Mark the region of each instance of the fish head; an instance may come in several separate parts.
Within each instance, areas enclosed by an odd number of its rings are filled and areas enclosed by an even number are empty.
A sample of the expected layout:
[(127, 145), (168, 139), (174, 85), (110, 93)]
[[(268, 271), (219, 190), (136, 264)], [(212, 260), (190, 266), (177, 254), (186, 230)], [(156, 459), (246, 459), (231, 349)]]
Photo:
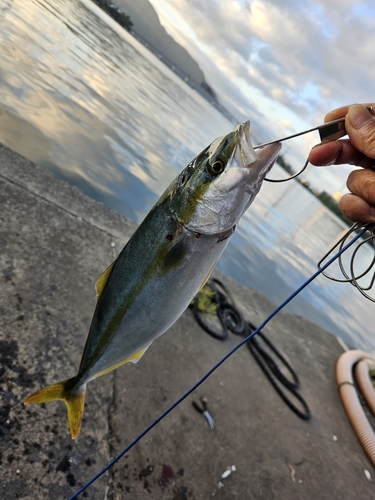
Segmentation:
[(246, 121), (228, 134), (217, 139), (197, 156), (181, 173), (175, 182), (172, 204), (173, 214), (184, 227), (191, 231), (209, 235), (224, 233), (236, 226), (241, 217), (250, 205), (259, 191), (266, 175), (274, 164), (281, 148), (281, 143), (272, 144), (254, 151), (250, 137), (250, 122)]

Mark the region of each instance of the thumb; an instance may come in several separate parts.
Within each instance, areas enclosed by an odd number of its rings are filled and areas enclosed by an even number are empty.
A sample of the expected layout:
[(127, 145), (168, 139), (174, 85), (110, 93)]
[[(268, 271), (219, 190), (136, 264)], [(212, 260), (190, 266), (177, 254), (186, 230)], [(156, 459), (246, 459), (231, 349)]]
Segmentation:
[(353, 146), (365, 155), (371, 158), (375, 158), (375, 116), (363, 105), (357, 104), (350, 106), (346, 118), (345, 127)]

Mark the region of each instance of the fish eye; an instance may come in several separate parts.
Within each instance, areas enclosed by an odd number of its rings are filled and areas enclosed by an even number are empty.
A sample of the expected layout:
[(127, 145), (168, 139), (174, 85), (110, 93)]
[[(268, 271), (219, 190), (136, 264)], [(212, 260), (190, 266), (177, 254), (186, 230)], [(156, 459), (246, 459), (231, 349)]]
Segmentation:
[(214, 175), (218, 175), (224, 171), (224, 163), (220, 160), (215, 160), (213, 163), (208, 165), (208, 169), (211, 174)]

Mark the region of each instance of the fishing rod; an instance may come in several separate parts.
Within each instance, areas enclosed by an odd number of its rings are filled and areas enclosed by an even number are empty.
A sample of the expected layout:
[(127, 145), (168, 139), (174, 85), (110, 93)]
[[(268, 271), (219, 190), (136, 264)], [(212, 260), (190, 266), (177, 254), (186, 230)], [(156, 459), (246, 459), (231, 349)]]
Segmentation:
[(331, 258), (284, 301), (252, 332), (231, 350), (217, 363), (199, 380), (166, 410), (153, 422), (146, 428), (108, 464), (74, 494), (69, 500), (74, 500), (117, 462), (147, 434), (162, 420), (194, 391), (215, 371), (231, 356), (240, 348), (255, 336), (261, 330), (296, 296), (305, 288), (337, 259), (367, 231), (367, 225), (363, 230), (354, 237), (350, 242), (345, 245)]

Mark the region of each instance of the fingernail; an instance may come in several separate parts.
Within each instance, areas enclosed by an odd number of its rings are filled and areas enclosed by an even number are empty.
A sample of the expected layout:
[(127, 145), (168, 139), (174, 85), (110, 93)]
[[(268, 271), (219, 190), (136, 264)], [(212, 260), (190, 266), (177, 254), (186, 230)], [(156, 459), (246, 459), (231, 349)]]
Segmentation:
[(348, 118), (350, 123), (354, 129), (359, 130), (365, 125), (369, 122), (375, 119), (374, 117), (367, 108), (361, 105), (351, 105), (348, 111)]

